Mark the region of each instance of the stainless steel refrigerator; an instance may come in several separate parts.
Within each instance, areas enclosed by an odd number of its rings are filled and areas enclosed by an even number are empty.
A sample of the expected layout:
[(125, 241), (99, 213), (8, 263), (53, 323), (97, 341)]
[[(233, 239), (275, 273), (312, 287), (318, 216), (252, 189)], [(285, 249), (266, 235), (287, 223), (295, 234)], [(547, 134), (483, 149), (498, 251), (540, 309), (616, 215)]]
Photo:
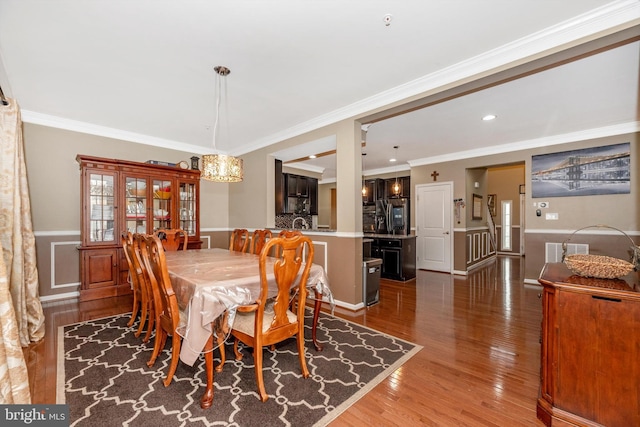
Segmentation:
[(404, 235), (408, 235), (410, 230), (409, 205), (409, 200), (405, 198), (378, 200), (376, 203), (376, 233), (381, 234)]

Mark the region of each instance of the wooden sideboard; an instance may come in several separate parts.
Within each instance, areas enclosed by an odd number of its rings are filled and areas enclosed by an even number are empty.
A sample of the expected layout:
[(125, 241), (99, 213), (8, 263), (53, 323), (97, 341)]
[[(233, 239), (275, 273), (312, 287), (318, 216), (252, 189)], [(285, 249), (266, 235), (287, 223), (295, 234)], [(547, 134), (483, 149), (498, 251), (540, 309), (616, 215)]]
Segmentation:
[(573, 275), (563, 263), (549, 263), (543, 269), (538, 281), (543, 285), (542, 301), (543, 305), (540, 394), (537, 403), (537, 417), (547, 425), (565, 425), (623, 427), (640, 426), (640, 282), (638, 273), (634, 272), (621, 279), (605, 279), (587, 278)]

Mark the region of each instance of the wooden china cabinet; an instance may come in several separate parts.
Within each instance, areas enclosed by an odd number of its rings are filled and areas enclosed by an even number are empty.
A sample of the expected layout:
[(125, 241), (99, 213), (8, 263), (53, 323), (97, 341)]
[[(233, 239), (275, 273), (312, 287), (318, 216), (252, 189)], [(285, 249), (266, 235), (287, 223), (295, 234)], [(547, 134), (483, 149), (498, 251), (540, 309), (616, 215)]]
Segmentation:
[(145, 163), (78, 155), (76, 159), (80, 163), (81, 175), (81, 217), (80, 274), (81, 278), (80, 301), (91, 300), (131, 293), (128, 277), (128, 266), (122, 249), (120, 236), (123, 231), (128, 231), (148, 234), (159, 228), (183, 228), (189, 236), (188, 248), (200, 248), (199, 195), (200, 171)]
[(638, 273), (634, 272), (620, 279), (606, 279), (588, 278), (575, 275), (562, 263), (546, 264), (538, 281), (543, 285), (543, 305), (540, 394), (537, 403), (537, 416), (548, 426), (555, 425), (624, 427), (640, 425), (640, 282)]

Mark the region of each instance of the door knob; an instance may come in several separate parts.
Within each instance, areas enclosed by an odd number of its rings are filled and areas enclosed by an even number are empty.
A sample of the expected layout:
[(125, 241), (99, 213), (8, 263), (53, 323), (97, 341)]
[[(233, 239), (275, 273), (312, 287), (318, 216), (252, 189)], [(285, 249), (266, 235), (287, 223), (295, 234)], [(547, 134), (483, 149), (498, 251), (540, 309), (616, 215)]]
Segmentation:
[(449, 235), (450, 234), (449, 231), (447, 231), (442, 234)]

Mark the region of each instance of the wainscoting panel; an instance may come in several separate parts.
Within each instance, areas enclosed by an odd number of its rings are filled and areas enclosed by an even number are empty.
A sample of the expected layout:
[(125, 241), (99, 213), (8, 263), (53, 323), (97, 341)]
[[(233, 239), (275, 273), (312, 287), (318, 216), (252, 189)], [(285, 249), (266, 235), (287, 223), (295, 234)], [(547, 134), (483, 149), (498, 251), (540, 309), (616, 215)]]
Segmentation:
[(467, 256), (466, 263), (468, 268), (485, 260), (495, 255), (495, 251), (491, 244), (491, 240), (489, 234), (489, 230), (486, 228), (470, 229), (466, 231), (467, 251), (466, 249)]

